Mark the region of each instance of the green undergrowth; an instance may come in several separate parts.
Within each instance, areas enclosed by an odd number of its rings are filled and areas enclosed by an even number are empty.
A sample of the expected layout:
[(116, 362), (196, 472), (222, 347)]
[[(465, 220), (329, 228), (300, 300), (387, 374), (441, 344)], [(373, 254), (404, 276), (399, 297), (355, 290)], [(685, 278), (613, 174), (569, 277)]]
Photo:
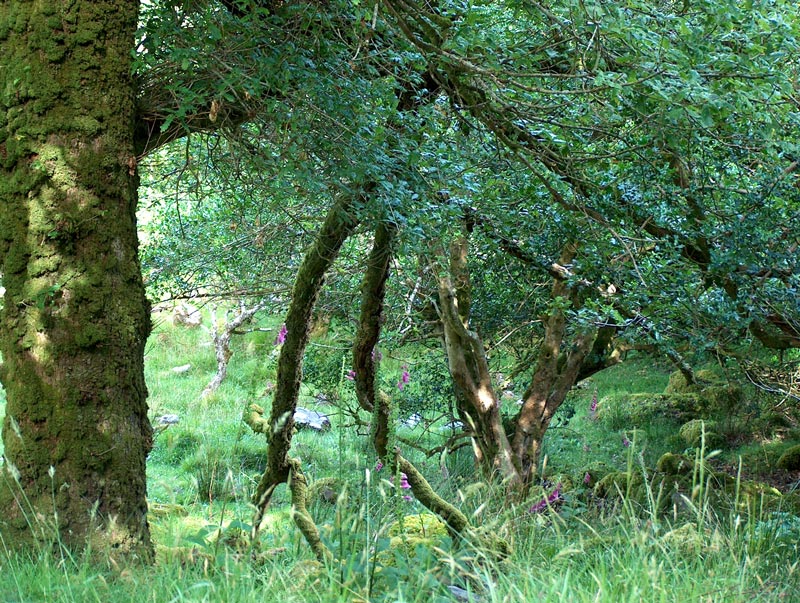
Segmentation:
[[(403, 350), (384, 353), (382, 386), (398, 398), (397, 445), (416, 464), (438, 492), (468, 515), (475, 530), (456, 540), (417, 500), (406, 500), (387, 466), (379, 470), (369, 442), (369, 416), (357, 413), (345, 345), (329, 334), (312, 340), (300, 405), (329, 414), (332, 426), (326, 432), (297, 431), (291, 454), (299, 458), (309, 482), (308, 508), (334, 558), (323, 565), (315, 559), (292, 520), (287, 487), (278, 487), (256, 541), (251, 540), (253, 509), (249, 501), (264, 468), (267, 442), (241, 422), (242, 412), (251, 402), (269, 408), (269, 382), (275, 379), (277, 320), (264, 320), (261, 331), (235, 336), (227, 380), (212, 397), (199, 397), (216, 370), (209, 329), (158, 324), (147, 347), (146, 368), (151, 419), (174, 413), (179, 422), (157, 430), (148, 465), (150, 520), (157, 561), (154, 567), (102, 566), (60, 551), (42, 551), (37, 557), (0, 556), (0, 601), (198, 602), (202, 601), (365, 602), (445, 603), (457, 600), (455, 592), (481, 602), (573, 601), (600, 602), (742, 601), (790, 601), (800, 589), (800, 520), (790, 502), (739, 473), (724, 475), (725, 466), (737, 466), (739, 454), (756, 468), (771, 469), (793, 442), (783, 436), (731, 446), (731, 417), (700, 416), (698, 441), (684, 419), (659, 408), (610, 411), (613, 405), (642, 395), (657, 400), (670, 386), (670, 367), (642, 356), (594, 376), (572, 392), (546, 438), (540, 477), (524, 501), (514, 499), (501, 484), (487, 483), (475, 474), (469, 448), (427, 456), (422, 450), (441, 445), (453, 433), (440, 399), (448, 390), (436, 385), (438, 367)], [(417, 426), (401, 424), (424, 398)], [(410, 372), (409, 382), (398, 388), (404, 370)], [(590, 411), (595, 394), (599, 408)], [(516, 410), (509, 400), (506, 415)]]

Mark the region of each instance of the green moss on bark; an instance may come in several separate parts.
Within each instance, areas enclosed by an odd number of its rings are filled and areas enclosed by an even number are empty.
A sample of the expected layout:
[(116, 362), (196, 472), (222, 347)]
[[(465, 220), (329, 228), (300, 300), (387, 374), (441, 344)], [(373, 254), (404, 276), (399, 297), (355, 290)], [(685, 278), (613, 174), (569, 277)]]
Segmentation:
[(1, 377), (8, 396), (3, 431), (7, 463), (0, 481), (0, 504), (5, 510), (0, 526), (5, 542), (21, 548), (34, 541), (55, 539), (77, 550), (90, 542), (94, 550), (107, 550), (124, 557), (150, 559), (152, 552), (146, 518), (145, 460), (153, 436), (146, 412), (143, 355), (150, 317), (138, 261), (135, 217), (137, 178), (128, 158), (133, 158), (133, 85), (130, 78), (131, 44), (137, 23), (138, 2), (131, 0), (60, 3), (3, 2), (0, 8), (0, 195), (6, 204), (0, 216), (0, 260), (6, 294), (0, 322), (0, 348), (4, 361)]

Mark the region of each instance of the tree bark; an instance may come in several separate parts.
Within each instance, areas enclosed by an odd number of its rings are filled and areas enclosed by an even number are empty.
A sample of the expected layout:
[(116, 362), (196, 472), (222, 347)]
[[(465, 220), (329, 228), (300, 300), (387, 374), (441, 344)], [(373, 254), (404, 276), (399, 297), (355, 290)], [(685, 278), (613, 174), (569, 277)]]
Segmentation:
[(0, 259), (6, 292), (1, 318), (0, 341), (3, 363), (0, 375), (8, 397), (3, 429), (6, 462), (0, 476), (1, 533), (6, 546), (23, 548), (35, 541), (57, 541), (77, 550), (91, 543), (93, 550), (112, 550), (126, 557), (152, 558), (147, 518), (145, 462), (153, 438), (148, 418), (143, 367), (144, 347), (151, 323), (140, 270), (135, 216), (138, 182), (133, 144), (134, 90), (131, 78), (131, 49), (138, 16), (137, 0), (108, 0), (55, 3), (12, 0), (0, 4), (0, 196), (4, 205), (0, 214)]
[(296, 276), (291, 302), (285, 321), (287, 330), (278, 361), (277, 380), (270, 417), (270, 433), (266, 434), (268, 439), (267, 465), (253, 498), (256, 509), (253, 530), (257, 531), (276, 487), (288, 481), (292, 468), (292, 462), (288, 454), (291, 444), (294, 423), (293, 416), (296, 409), (302, 375), (302, 364), (304, 351), (308, 342), (314, 307), (324, 282), (325, 275), (338, 255), (342, 245), (355, 229), (358, 224), (354, 209), (356, 196), (347, 196), (339, 199), (330, 210), (313, 244), (306, 254)]
[(382, 320), (385, 292), (397, 229), (394, 223), (380, 223), (376, 229), (375, 239), (362, 284), (362, 299), (359, 326), (353, 348), (357, 397), (361, 407), (372, 412), (372, 434), (373, 446), (379, 458), (388, 465), (394, 467), (395, 475), (399, 472), (405, 473), (412, 492), (422, 505), (438, 515), (445, 521), (451, 534), (455, 536), (463, 534), (469, 527), (469, 522), (464, 514), (437, 494), (417, 468), (400, 453), (399, 449), (390, 450), (393, 427), (391, 423), (391, 398), (386, 393), (375, 389), (376, 364), (372, 354), (379, 338)]
[[(555, 277), (551, 295), (553, 302), (551, 310), (542, 319), (545, 329), (545, 336), (539, 351), (531, 382), (523, 396), (523, 405), (519, 414), (512, 443), (514, 454), (519, 464), (523, 482), (528, 485), (535, 475), (544, 436), (555, 413), (576, 381), (582, 366), (593, 348), (597, 334), (597, 327), (588, 327), (576, 333), (566, 356), (560, 359), (561, 350), (566, 334), (567, 318), (564, 306), (578, 306), (579, 300), (565, 277)], [(558, 263), (561, 267), (569, 265), (576, 255), (577, 246), (569, 242), (564, 249)]]
[(476, 462), (489, 474), (496, 472), (511, 485), (521, 483), (520, 475), (514, 459), (512, 449), (502, 424), (499, 399), (493, 387), (484, 345), (477, 333), (469, 329), (469, 316), (471, 301), (470, 282), (467, 262), (468, 238), (464, 235), (451, 241), (447, 271), (442, 271), (438, 279), (439, 312), (442, 323), (449, 370), (457, 389), (461, 414), (470, 425)]
[(228, 321), (227, 312), (223, 315), (222, 324), (216, 318), (216, 308), (213, 313), (213, 333), (212, 338), (214, 345), (217, 364), (217, 370), (214, 376), (201, 393), (200, 399), (205, 399), (218, 389), (226, 377), (228, 365), (233, 352), (230, 347), (231, 338), (236, 329), (248, 321), (265, 306), (264, 301), (251, 308), (246, 308), (242, 302), (239, 308), (239, 313), (232, 320)]

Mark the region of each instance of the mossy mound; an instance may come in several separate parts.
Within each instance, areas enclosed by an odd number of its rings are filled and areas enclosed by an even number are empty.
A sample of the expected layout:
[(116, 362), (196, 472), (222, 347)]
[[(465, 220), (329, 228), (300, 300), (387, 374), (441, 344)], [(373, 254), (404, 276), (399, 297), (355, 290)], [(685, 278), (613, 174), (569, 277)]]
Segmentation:
[(630, 473), (617, 471), (608, 474), (598, 481), (594, 488), (594, 494), (599, 498), (616, 498), (625, 497), (629, 495), (631, 499), (638, 501), (643, 500), (644, 490), (644, 480), (641, 474), (637, 472)]
[(384, 566), (396, 566), (398, 554), (410, 559), (416, 558), (420, 547), (431, 551), (445, 539), (449, 536), (446, 524), (436, 516), (430, 513), (423, 513), (416, 515), (408, 515), (390, 525), (387, 532), (390, 537), (388, 548), (380, 552), (375, 558), (376, 562)]
[(392, 523), (389, 528), (388, 532), (391, 537), (398, 536), (404, 534), (408, 537), (431, 538), (443, 538), (448, 536), (448, 532), (446, 524), (438, 517), (430, 513), (423, 513), (421, 514), (404, 516), (402, 521), (399, 520)]
[(469, 540), (477, 544), (477, 549), (485, 556), (490, 558), (494, 561), (502, 561), (510, 557), (513, 551), (513, 547), (507, 539), (500, 535), (496, 529), (488, 526), (482, 526), (469, 531)]
[(694, 372), (695, 384), (689, 384), (681, 371), (676, 371), (670, 374), (669, 380), (664, 392), (668, 394), (685, 393), (696, 393), (703, 389), (705, 385), (719, 381), (719, 378), (711, 371), (706, 369), (702, 369)]
[(631, 429), (644, 426), (658, 418), (667, 418), (679, 421), (686, 421), (707, 415), (708, 409), (704, 398), (697, 393), (665, 394), (642, 393), (606, 396), (598, 409), (598, 418), (613, 428)]
[(795, 471), (800, 470), (800, 444), (791, 447), (781, 455), (777, 462), (777, 466), (778, 468), (790, 471)]
[(723, 549), (724, 541), (722, 535), (716, 530), (712, 531), (707, 528), (701, 531), (695, 524), (687, 523), (666, 533), (660, 538), (660, 542), (665, 545), (670, 549), (689, 555), (706, 554), (718, 552)]
[(666, 453), (658, 459), (656, 466), (657, 471), (666, 475), (690, 475), (694, 469), (694, 460), (682, 454)]
[(744, 400), (744, 395), (741, 387), (720, 381), (719, 377), (709, 370), (700, 370), (695, 372), (695, 384), (688, 384), (683, 374), (678, 371), (671, 374), (664, 394), (672, 395), (679, 394), (696, 394), (702, 397), (702, 406), (710, 412), (730, 412), (739, 408)]
[(690, 447), (700, 447), (704, 442), (706, 449), (717, 447), (721, 445), (723, 440), (716, 431), (718, 425), (714, 420), (694, 419), (683, 424), (679, 430), (679, 434), (682, 440)]
[(406, 536), (405, 538), (400, 536), (395, 536), (390, 539), (388, 548), (377, 555), (376, 560), (380, 565), (387, 566), (396, 566), (398, 553), (411, 559), (416, 558), (420, 548), (432, 551), (434, 547), (437, 543), (436, 539), (416, 536)]
[(590, 464), (583, 468), (580, 473), (579, 478), (580, 483), (593, 488), (599, 481), (614, 470), (609, 466), (606, 463), (598, 461)]

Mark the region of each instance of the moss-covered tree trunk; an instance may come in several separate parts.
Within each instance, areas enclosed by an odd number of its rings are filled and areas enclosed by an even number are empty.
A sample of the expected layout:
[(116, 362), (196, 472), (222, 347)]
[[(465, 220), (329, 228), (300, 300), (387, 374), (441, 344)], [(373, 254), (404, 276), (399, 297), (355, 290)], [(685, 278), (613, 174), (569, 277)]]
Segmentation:
[(309, 248), (298, 270), (292, 293), (292, 300), (286, 316), (286, 337), (279, 356), (277, 371), (277, 382), (267, 431), (258, 429), (268, 437), (267, 466), (253, 497), (256, 508), (253, 526), (254, 534), (257, 530), (277, 486), (288, 481), (293, 470), (293, 462), (289, 455), (293, 433), (294, 419), (301, 384), (303, 356), (309, 337), (313, 311), (323, 285), (326, 274), (335, 260), (342, 246), (358, 225), (358, 219), (355, 214), (356, 196), (343, 196), (330, 209), (313, 245)]
[(0, 4), (0, 260), (6, 290), (0, 324), (1, 377), (8, 396), (3, 429), (6, 462), (0, 475), (0, 528), (5, 546), (24, 546), (34, 540), (58, 538), (70, 547), (110, 548), (124, 555), (152, 556), (146, 513), (145, 459), (151, 445), (143, 370), (143, 350), (149, 327), (149, 313), (138, 262), (135, 218), (137, 179), (133, 146), (134, 96), (131, 75), (131, 53), (138, 12), (137, 0), (104, 0), (61, 2), (8, 0)]
[(464, 514), (437, 494), (417, 468), (400, 453), (399, 449), (390, 450), (391, 429), (391, 399), (385, 392), (376, 390), (375, 384), (377, 364), (373, 353), (378, 341), (382, 324), (385, 293), (398, 230), (396, 224), (384, 222), (377, 226), (373, 245), (362, 282), (362, 292), (359, 326), (353, 348), (353, 352), (357, 398), (361, 407), (373, 413), (372, 424), (373, 445), (379, 458), (388, 465), (393, 466), (397, 472), (405, 473), (412, 491), (421, 504), (442, 518), (453, 535), (460, 535), (469, 528), (469, 522)]

